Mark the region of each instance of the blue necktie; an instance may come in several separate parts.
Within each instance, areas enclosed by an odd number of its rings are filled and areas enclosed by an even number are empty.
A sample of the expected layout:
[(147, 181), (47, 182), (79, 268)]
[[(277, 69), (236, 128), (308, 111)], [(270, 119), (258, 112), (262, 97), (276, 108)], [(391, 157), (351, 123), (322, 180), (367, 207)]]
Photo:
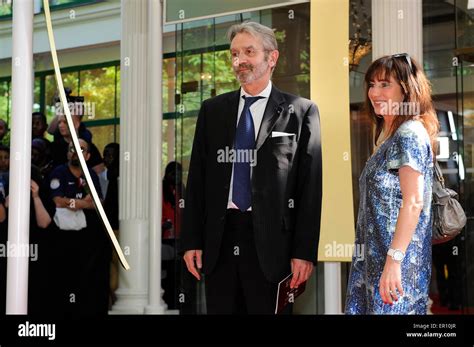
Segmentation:
[[(252, 151), (255, 149), (255, 132), (253, 120), (250, 110), (250, 106), (259, 99), (264, 97), (247, 97), (243, 96), (245, 104), (240, 117), (236, 131), (235, 143), (234, 148), (236, 152), (234, 167), (233, 187), (232, 196), (232, 200), (241, 211), (246, 211), (251, 205), (251, 192), (250, 169), (250, 161), (240, 162), (237, 159), (244, 157), (251, 159), (254, 158)], [(244, 155), (238, 154), (240, 149)]]

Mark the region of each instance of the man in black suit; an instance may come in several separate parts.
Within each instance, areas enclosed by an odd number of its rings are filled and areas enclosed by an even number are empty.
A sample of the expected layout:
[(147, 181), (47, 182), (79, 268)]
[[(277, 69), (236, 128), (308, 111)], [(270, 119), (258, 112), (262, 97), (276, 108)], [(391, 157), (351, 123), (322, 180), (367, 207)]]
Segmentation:
[(291, 286), (296, 287), (308, 279), (317, 260), (320, 225), (322, 186), (322, 169), (319, 114), (317, 106), (309, 100), (279, 91), (270, 80), (279, 56), (273, 30), (258, 23), (246, 22), (230, 27), (228, 35), (230, 40), (234, 72), (241, 85), (240, 90), (220, 95), (203, 102), (197, 121), (189, 172), (181, 242), (181, 249), (188, 269), (199, 281), (201, 268), (205, 275), (207, 312), (213, 314), (249, 313), (254, 314), (274, 314), (278, 282), (293, 272)]

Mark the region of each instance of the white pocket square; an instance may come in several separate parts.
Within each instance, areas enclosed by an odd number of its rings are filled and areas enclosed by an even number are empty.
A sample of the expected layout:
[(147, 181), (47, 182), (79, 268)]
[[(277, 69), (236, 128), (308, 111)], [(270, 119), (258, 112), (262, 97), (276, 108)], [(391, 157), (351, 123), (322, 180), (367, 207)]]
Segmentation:
[(289, 136), (293, 136), (297, 135), (293, 133), (279, 132), (276, 131), (272, 132), (271, 136), (272, 138), (277, 137)]

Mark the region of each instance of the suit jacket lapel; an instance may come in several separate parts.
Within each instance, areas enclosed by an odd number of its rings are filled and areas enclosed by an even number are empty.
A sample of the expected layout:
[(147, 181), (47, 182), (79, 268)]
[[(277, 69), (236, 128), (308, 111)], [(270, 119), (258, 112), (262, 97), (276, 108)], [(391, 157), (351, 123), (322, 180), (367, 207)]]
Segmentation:
[(227, 139), (227, 145), (229, 148), (233, 148), (233, 145), (236, 131), (237, 123), (237, 116), (239, 104), (240, 89), (230, 94), (228, 100), (228, 105), (230, 113), (228, 117), (226, 117)]
[(284, 103), (285, 99), (279, 90), (273, 85), (271, 93), (267, 104), (264, 113), (262, 121), (256, 142), (256, 151), (261, 147), (272, 130), (283, 109), (280, 105)]

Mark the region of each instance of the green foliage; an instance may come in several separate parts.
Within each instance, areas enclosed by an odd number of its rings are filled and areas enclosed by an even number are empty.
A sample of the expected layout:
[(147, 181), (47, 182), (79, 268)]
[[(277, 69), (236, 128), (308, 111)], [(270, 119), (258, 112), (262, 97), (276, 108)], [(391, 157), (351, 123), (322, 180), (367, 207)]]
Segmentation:
[(12, 4), (4, 3), (0, 3), (0, 16), (8, 16), (12, 14)]
[(6, 121), (8, 121), (9, 111), (11, 107), (11, 100), (9, 96), (10, 94), (10, 83), (6, 81), (2, 81), (4, 82), (0, 82), (0, 119), (2, 119)]

